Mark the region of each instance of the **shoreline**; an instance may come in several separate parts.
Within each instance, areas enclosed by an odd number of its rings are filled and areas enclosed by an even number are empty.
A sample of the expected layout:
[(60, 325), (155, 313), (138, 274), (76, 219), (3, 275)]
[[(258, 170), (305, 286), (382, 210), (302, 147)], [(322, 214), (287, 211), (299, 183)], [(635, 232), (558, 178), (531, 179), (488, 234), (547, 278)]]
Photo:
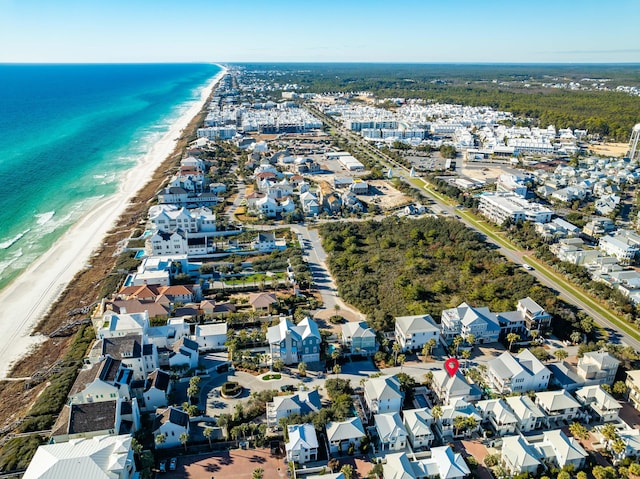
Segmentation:
[[(55, 304), (76, 275), (90, 263), (93, 255), (106, 240), (109, 233), (140, 190), (150, 182), (155, 172), (174, 152), (182, 132), (201, 111), (214, 88), (228, 70), (218, 64), (221, 69), (200, 91), (200, 96), (172, 124), (168, 131), (137, 161), (136, 165), (124, 172), (116, 192), (95, 204), (44, 253), (21, 274), (0, 291), (0, 303), (3, 307), (0, 311), (0, 356), (4, 360), (0, 370), (0, 380), (5, 379), (15, 364), (49, 336), (30, 334)], [(101, 264), (92, 264), (90, 268), (100, 268)]]

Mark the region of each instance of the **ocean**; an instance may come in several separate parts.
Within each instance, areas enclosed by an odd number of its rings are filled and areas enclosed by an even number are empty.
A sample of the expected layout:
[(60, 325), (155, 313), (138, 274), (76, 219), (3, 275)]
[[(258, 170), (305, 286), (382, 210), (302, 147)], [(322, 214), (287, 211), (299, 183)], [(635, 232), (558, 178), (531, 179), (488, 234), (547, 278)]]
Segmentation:
[(101, 199), (117, 191), (119, 175), (136, 164), (137, 160), (170, 129), (171, 124), (198, 98), (201, 90), (220, 70), (219, 66), (208, 64), (166, 64), (18, 65), (0, 64), (0, 205), (0, 290), (23, 271), (85, 213)]

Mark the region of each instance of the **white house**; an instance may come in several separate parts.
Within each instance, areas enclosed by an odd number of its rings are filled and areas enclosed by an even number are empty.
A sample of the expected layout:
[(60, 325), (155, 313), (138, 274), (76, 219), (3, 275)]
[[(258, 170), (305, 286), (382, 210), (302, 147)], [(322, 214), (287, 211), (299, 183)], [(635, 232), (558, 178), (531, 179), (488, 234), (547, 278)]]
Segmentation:
[(398, 412), (374, 414), (375, 429), (379, 440), (379, 446), (381, 451), (398, 451), (402, 450), (406, 447), (408, 435)]
[(149, 327), (149, 318), (147, 312), (128, 314), (117, 314), (111, 311), (107, 311), (103, 316), (97, 328), (96, 336), (99, 339), (123, 336), (131, 334), (146, 334)]
[(301, 424), (297, 425), (288, 425), (287, 430), (289, 441), (285, 444), (285, 448), (288, 461), (293, 461), (299, 464), (304, 464), (308, 462), (316, 462), (318, 453), (318, 441), (315, 429), (312, 424)]
[(69, 392), (69, 404), (85, 404), (91, 402), (113, 401), (118, 398), (126, 400), (131, 400), (131, 394), (130, 387), (133, 377), (133, 372), (122, 365), (122, 362), (107, 355), (103, 360), (95, 363), (86, 364), (80, 371)]
[(476, 408), (481, 416), (484, 423), (488, 423), (498, 436), (503, 436), (511, 434), (515, 434), (518, 426), (518, 420), (515, 414), (504, 399), (491, 399), (476, 402)]
[(145, 383), (143, 394), (144, 402), (144, 410), (149, 411), (154, 411), (159, 408), (168, 406), (168, 394), (170, 393), (171, 387), (170, 375), (167, 372), (157, 369), (151, 373), (150, 373)]
[(546, 419), (546, 415), (541, 408), (537, 405), (527, 396), (523, 395), (524, 396), (514, 396), (506, 397), (504, 400), (515, 416), (517, 420), (517, 430), (523, 433), (539, 429), (544, 425)]
[(364, 382), (364, 398), (371, 414), (377, 414), (391, 412), (400, 412), (404, 398), (404, 394), (400, 388), (400, 383), (395, 376), (381, 376), (374, 378), (370, 378)]
[(615, 379), (620, 362), (608, 352), (604, 351), (594, 351), (585, 353), (578, 361), (577, 370), (578, 375), (585, 381), (585, 385), (607, 384), (612, 385)]
[(144, 380), (151, 371), (159, 368), (159, 360), (157, 347), (153, 344), (143, 342), (145, 337), (138, 334), (127, 334), (129, 335), (114, 337), (108, 337), (96, 342), (92, 349), (89, 359), (89, 362), (100, 361), (107, 356), (120, 360), (123, 366), (131, 370), (133, 375), (133, 380)]
[(225, 347), (225, 343), (227, 340), (227, 322), (222, 322), (218, 323), (214, 323), (195, 326), (195, 335), (193, 338), (197, 343), (200, 351), (212, 351), (223, 350)]
[(187, 254), (189, 250), (187, 234), (180, 228), (171, 231), (157, 230), (147, 240), (149, 254), (156, 256), (180, 254)]
[(598, 385), (586, 386), (575, 391), (576, 399), (584, 406), (589, 409), (586, 411), (593, 414), (595, 420), (606, 422), (616, 421), (618, 418), (619, 411), (623, 407), (617, 400)]
[[(480, 428), (482, 419), (476, 408), (472, 404), (461, 398), (452, 400), (450, 404), (441, 407), (442, 416), (435, 421), (435, 430), (437, 435), (443, 440), (463, 437), (468, 436)], [(456, 428), (456, 424), (455, 419), (461, 417), (469, 421), (463, 428)], [(471, 426), (471, 417), (475, 422), (475, 426)], [(433, 408), (430, 413), (433, 414)]]
[(190, 339), (184, 337), (175, 342), (169, 355), (169, 367), (186, 367), (190, 369), (194, 369), (198, 367), (198, 343)]
[(487, 366), (488, 379), (493, 390), (500, 394), (521, 393), (529, 391), (539, 391), (547, 389), (551, 373), (527, 348), (514, 357), (510, 352), (505, 352), (496, 358), (488, 361)]
[(395, 318), (395, 335), (396, 341), (400, 344), (402, 351), (413, 350), (417, 350), (423, 347), (430, 339), (434, 339), (438, 344), (440, 337), (440, 329), (431, 316), (427, 315), (408, 316), (398, 317)]
[(504, 437), (502, 441), (501, 462), (509, 474), (513, 476), (523, 473), (537, 474), (538, 469), (542, 464), (541, 460), (543, 457), (538, 449), (528, 442), (522, 435)]
[(554, 461), (560, 469), (571, 464), (575, 470), (582, 469), (585, 465), (588, 454), (573, 437), (569, 438), (559, 429), (548, 431), (543, 432), (544, 438), (540, 447), (545, 453), (545, 457)]
[(293, 414), (306, 414), (319, 411), (322, 407), (319, 394), (317, 390), (310, 391), (299, 391), (295, 394), (286, 396), (278, 396), (274, 397), (272, 402), (266, 404), (267, 425), (270, 427), (277, 426), (281, 418), (287, 417)]
[(326, 423), (326, 435), (331, 455), (348, 451), (351, 443), (356, 449), (360, 447), (361, 439), (366, 436), (365, 430), (359, 417), (352, 417), (343, 421)]
[[(154, 439), (155, 437), (156, 448), (173, 448), (181, 445), (180, 436), (185, 433), (189, 435), (189, 417), (187, 413), (172, 406), (158, 412), (155, 418), (152, 428)], [(159, 440), (158, 436), (164, 437), (164, 441)]]
[(22, 477), (26, 479), (53, 479), (57, 478), (72, 479), (134, 479), (137, 475), (132, 444), (132, 436), (128, 434), (114, 436), (98, 436), (91, 438), (78, 439), (63, 443), (48, 444), (39, 446), (27, 469)]
[(459, 370), (451, 377), (448, 372), (442, 370), (433, 371), (433, 378), (431, 388), (443, 405), (447, 405), (459, 398), (468, 401), (476, 401), (482, 398), (482, 392), (478, 386), (469, 383)]
[(564, 389), (559, 391), (545, 391), (535, 393), (535, 402), (547, 416), (547, 421), (550, 426), (560, 425), (564, 422), (570, 422), (577, 418), (580, 414), (581, 404)]
[(429, 479), (438, 477), (441, 479), (462, 479), (470, 475), (470, 470), (461, 454), (455, 452), (448, 446), (431, 448), (431, 457), (411, 461), (405, 452), (387, 454), (385, 458), (386, 462), (383, 467), (383, 475), (385, 479)]
[(456, 308), (447, 309), (442, 311), (441, 316), (441, 331), (443, 340), (449, 344), (453, 338), (459, 335), (466, 339), (471, 333), (475, 338), (475, 342), (479, 344), (497, 342), (501, 331), (500, 324), (497, 315), (491, 312), (487, 307), (475, 308), (470, 306), (466, 303), (463, 303)]
[(403, 413), (403, 420), (411, 445), (414, 450), (423, 447), (427, 448), (431, 446), (434, 436), (432, 429), (433, 421), (433, 417), (427, 408), (423, 408), (421, 409), (417, 409), (405, 410)]

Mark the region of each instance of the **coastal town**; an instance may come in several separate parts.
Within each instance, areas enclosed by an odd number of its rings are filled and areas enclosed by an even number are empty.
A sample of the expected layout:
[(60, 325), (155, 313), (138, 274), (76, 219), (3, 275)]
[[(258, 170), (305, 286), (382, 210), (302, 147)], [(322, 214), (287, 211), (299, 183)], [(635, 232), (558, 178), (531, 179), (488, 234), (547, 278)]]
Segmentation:
[[(82, 367), (65, 378), (61, 410), (35, 413), (6, 433), (5, 443), (38, 434), (44, 437), (22, 477), (29, 479), (64, 476), (66, 470), (82, 470), (86, 477), (135, 478), (215, 478), (228, 475), (244, 479), (330, 479), (607, 478), (640, 476), (640, 361), (634, 309), (640, 301), (640, 272), (636, 266), (640, 244), (636, 185), (640, 180), (640, 124), (633, 127), (629, 142), (612, 153), (602, 153), (602, 139), (586, 130), (529, 124), (508, 111), (400, 98), (380, 98), (372, 93), (309, 93), (293, 84), (280, 84), (276, 73), (229, 65), (210, 95), (201, 124), (147, 211), (117, 248), (118, 267), (94, 303), (74, 310), (54, 334), (83, 333)], [(553, 288), (559, 284), (538, 266), (555, 262), (581, 269), (577, 279), (605, 286), (621, 327), (598, 310), (589, 310), (573, 291), (561, 294), (581, 328), (558, 327), (561, 318), (533, 293), (499, 304), (451, 293), (439, 311), (392, 315), (384, 328), (345, 293), (345, 281), (332, 260), (336, 248), (323, 234), (327, 225), (350, 227), (367, 222), (391, 222), (464, 228), (498, 247), (523, 243), (520, 254), (505, 255), (518, 273)], [(28, 379), (26, 388), (54, 382), (55, 366)], [(434, 246), (418, 230), (424, 249)], [(532, 253), (541, 244), (550, 258)]]

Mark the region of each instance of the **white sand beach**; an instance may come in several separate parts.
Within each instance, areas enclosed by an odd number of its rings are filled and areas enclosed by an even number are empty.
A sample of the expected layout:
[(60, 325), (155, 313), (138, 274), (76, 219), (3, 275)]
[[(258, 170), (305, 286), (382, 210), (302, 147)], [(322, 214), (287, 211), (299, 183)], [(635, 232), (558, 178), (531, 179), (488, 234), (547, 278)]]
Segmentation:
[(0, 292), (0, 359), (0, 379), (6, 378), (12, 364), (27, 353), (32, 346), (45, 339), (41, 336), (30, 336), (32, 330), (73, 278), (89, 261), (92, 254), (102, 243), (107, 232), (114, 226), (115, 222), (128, 206), (130, 200), (148, 181), (153, 173), (175, 148), (177, 138), (193, 117), (200, 111), (214, 86), (226, 72), (224, 68), (202, 91), (199, 99), (193, 103), (171, 127), (169, 131), (140, 159), (137, 165), (126, 173), (117, 193), (103, 199), (88, 212), (45, 253), (40, 257), (21, 275)]

